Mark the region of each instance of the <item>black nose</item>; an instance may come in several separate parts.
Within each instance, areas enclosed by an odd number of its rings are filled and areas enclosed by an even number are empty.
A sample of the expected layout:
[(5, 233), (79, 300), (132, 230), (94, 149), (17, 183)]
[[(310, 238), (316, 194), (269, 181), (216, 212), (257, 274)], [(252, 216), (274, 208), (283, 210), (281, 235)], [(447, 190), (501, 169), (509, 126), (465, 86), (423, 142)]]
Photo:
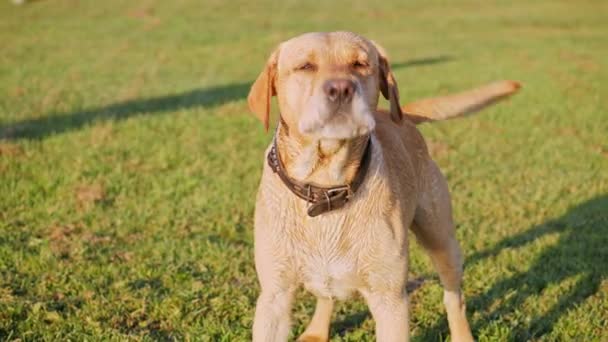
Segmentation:
[(352, 99), (355, 89), (355, 84), (353, 81), (344, 79), (332, 79), (326, 81), (323, 86), (323, 89), (329, 101), (334, 102), (349, 103)]

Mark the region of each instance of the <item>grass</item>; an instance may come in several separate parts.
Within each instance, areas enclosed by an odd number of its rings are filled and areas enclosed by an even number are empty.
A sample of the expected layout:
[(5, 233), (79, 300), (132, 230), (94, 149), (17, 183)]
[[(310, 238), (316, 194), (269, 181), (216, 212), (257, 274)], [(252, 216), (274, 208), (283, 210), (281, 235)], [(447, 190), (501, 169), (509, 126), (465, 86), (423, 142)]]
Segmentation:
[[(473, 331), (479, 341), (606, 341), (608, 334), (608, 89), (607, 3), (600, 1), (411, 1), (299, 3), (292, 2), (144, 1), (37, 1), (22, 6), (0, 3), (0, 340), (167, 340), (248, 341), (258, 287), (252, 260), (252, 214), (264, 149), (271, 137), (247, 111), (245, 95), (271, 49), (280, 41), (304, 31), (350, 29), (377, 40), (389, 50), (404, 101), (461, 90), (496, 79), (517, 79), (525, 85), (521, 94), (475, 117), (422, 127), (433, 154), (450, 181), (459, 237), (466, 256), (465, 292)], [(411, 275), (428, 279), (412, 293), (412, 334), (416, 341), (435, 341), (449, 338), (438, 281), (424, 253), (412, 242)], [(373, 341), (373, 322), (363, 302), (359, 299), (338, 305), (331, 334), (334, 341)], [(294, 334), (302, 331), (313, 309), (313, 298), (302, 292), (294, 309)]]

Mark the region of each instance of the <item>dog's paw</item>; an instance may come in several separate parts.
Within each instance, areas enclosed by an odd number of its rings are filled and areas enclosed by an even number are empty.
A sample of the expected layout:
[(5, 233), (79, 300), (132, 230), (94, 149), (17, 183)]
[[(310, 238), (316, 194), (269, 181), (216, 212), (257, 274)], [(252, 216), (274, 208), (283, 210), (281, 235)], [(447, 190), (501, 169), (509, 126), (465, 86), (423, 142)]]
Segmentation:
[(306, 335), (302, 335), (295, 341), (300, 342), (328, 342), (328, 339), (326, 338), (322, 338), (318, 336), (305, 334)]

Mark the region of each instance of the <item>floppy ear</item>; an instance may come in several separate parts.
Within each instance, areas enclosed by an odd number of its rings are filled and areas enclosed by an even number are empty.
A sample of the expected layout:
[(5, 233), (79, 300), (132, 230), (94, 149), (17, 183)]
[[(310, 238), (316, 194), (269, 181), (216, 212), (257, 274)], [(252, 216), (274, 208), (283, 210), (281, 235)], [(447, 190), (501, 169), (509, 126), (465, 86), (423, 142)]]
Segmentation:
[(403, 115), (399, 100), (398, 86), (391, 70), (389, 62), (384, 49), (374, 42), (374, 44), (378, 53), (379, 73), (380, 80), (379, 81), (380, 90), (385, 98), (390, 102), (390, 111), (391, 119), (396, 123), (401, 122)]
[(264, 68), (251, 87), (248, 97), (248, 104), (250, 111), (257, 115), (259, 119), (263, 122), (266, 131), (268, 131), (269, 125), (270, 107), (271, 97), (276, 95), (275, 80), (277, 68), (278, 52), (278, 47), (268, 59)]

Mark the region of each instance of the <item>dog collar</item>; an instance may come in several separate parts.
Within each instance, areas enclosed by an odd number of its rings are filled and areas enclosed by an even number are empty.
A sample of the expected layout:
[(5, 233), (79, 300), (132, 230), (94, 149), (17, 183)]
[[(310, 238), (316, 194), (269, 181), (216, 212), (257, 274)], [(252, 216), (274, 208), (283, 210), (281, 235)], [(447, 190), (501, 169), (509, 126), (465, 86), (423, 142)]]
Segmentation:
[(307, 212), (310, 217), (314, 217), (326, 212), (342, 208), (351, 198), (364, 181), (370, 163), (371, 155), (371, 138), (368, 139), (362, 159), (359, 168), (355, 177), (351, 183), (344, 185), (332, 187), (324, 187), (309, 183), (302, 182), (292, 179), (286, 174), (285, 169), (279, 156), (275, 137), (273, 140), (272, 146), (267, 156), (267, 161), (274, 173), (276, 173), (288, 189), (297, 196), (304, 200), (309, 204)]

